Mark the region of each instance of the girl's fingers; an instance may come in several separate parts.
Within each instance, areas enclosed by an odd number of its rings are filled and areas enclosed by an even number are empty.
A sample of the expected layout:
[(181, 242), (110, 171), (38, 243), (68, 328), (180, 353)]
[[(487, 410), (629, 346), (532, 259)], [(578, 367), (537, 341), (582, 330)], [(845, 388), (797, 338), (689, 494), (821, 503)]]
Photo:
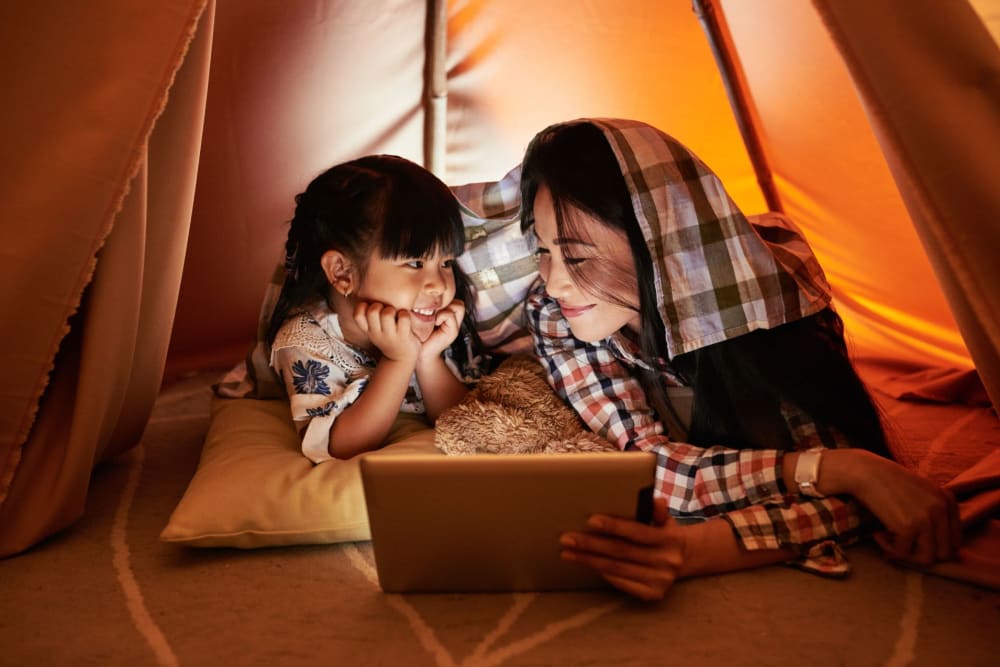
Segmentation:
[(360, 301), (355, 304), (353, 314), (353, 318), (356, 324), (366, 333), (370, 333), (370, 328), (368, 316), (368, 309), (370, 305), (368, 302)]
[(375, 316), (379, 322), (380, 330), (384, 333), (391, 333), (396, 329), (397, 321), (397, 311), (393, 308), (389, 306), (383, 306)]
[(411, 313), (407, 310), (402, 310), (396, 311), (392, 308), (394, 317), (390, 317), (391, 325), (397, 334), (409, 338), (411, 330)]
[(457, 330), (460, 322), (464, 319), (465, 307), (463, 302), (457, 299), (438, 311), (435, 326), (445, 326), (453, 322), (456, 330)]

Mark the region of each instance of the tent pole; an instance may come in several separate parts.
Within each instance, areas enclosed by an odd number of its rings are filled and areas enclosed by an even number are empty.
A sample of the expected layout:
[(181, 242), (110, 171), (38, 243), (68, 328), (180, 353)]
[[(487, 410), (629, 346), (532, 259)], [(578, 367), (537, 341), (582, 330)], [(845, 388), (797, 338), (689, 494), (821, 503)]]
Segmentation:
[(759, 185), (769, 210), (784, 212), (772, 176), (772, 172), (753, 123), (746, 91), (740, 84), (739, 66), (726, 46), (732, 44), (715, 0), (692, 0), (694, 10), (705, 32), (722, 78), (725, 89)]
[(424, 163), (426, 168), (444, 181), (446, 173), (447, 90), (447, 0), (428, 0), (427, 9), (426, 38), (425, 93)]

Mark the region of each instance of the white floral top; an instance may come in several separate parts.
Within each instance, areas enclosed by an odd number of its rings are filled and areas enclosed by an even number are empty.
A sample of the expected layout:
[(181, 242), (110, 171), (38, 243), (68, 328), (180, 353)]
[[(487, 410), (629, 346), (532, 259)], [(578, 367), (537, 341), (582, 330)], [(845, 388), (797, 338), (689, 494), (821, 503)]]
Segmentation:
[[(364, 351), (349, 344), (344, 338), (337, 315), (331, 311), (325, 302), (320, 302), (289, 317), (279, 330), (271, 347), (270, 364), (282, 380), (289, 398), (293, 420), (299, 425), (307, 421), (302, 437), (302, 453), (315, 463), (333, 459), (328, 452), (329, 433), (337, 417), (361, 395), (375, 367), (377, 361)], [(421, 394), (414, 375), (411, 380), (400, 411), (421, 414), (425, 412)]]

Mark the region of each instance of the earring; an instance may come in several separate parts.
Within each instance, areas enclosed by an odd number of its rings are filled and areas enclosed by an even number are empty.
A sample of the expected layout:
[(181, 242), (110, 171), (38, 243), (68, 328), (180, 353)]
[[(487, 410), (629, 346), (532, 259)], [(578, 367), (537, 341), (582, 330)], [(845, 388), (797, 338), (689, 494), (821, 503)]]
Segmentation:
[(350, 298), (352, 292), (353, 291), (349, 288), (343, 291), (342, 294), (345, 298)]

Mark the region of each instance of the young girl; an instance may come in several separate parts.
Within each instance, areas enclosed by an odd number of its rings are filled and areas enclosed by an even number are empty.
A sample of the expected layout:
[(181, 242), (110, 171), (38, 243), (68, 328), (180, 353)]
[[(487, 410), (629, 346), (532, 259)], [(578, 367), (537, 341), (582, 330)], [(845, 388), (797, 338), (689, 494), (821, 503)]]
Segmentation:
[[(886, 439), (876, 408), (848, 359), (841, 321), (832, 309), (829, 286), (807, 244), (787, 219), (771, 214), (752, 225), (729, 199), (717, 177), (681, 144), (647, 124), (603, 119), (556, 125), (541, 132), (527, 149), (522, 172), (522, 228), (537, 237), (541, 283), (529, 296), (527, 308), (538, 356), (546, 367), (551, 384), (591, 428), (624, 449), (654, 450), (658, 455), (656, 525), (596, 516), (587, 531), (563, 535), (564, 557), (593, 566), (616, 587), (643, 598), (660, 598), (675, 578), (802, 558), (825, 540), (855, 533), (863, 521), (858, 501), (882, 521), (886, 532), (877, 539), (890, 556), (922, 563), (953, 557), (960, 537), (954, 500), (939, 488), (888, 460)], [(693, 412), (689, 428), (669, 397), (668, 386), (693, 388)], [(817, 570), (842, 569), (847, 563), (804, 558), (800, 564)], [(681, 527), (669, 515), (710, 519)]]
[(316, 463), (334, 458), (343, 459), (381, 447), (398, 412), (425, 413), (432, 421), (467, 392), (462, 379), (474, 376), (472, 346), (477, 344), (469, 284), (453, 260), (464, 248), (464, 231), (457, 203), (447, 186), (420, 166), (398, 157), (381, 155), (361, 158), (332, 168), (316, 177), (298, 197), (286, 244), (286, 278), (271, 318), (268, 334), (272, 365), (286, 387), (294, 420), (302, 436), (302, 452)]

